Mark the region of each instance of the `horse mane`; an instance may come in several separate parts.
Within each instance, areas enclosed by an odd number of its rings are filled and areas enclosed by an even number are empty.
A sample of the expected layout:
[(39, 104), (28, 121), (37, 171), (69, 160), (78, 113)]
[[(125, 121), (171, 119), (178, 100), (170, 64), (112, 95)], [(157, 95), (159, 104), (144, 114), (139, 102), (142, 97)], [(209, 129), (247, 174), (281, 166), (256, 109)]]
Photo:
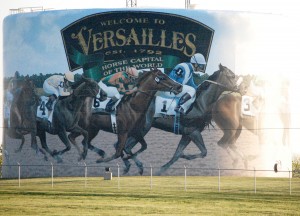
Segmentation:
[[(139, 73), (139, 75), (137, 79), (136, 78), (136, 82), (135, 87), (139, 87), (140, 83), (141, 83), (157, 69), (152, 69), (149, 71), (144, 71), (143, 69), (143, 72)], [(136, 93), (131, 93), (133, 94), (125, 95), (123, 96), (119, 104), (119, 107), (121, 107), (123, 103), (129, 100), (133, 97), (134, 97)]]
[(138, 87), (140, 83), (144, 81), (153, 71), (152, 70), (150, 71), (144, 71), (141, 73), (139, 73), (139, 75), (136, 81), (136, 86)]
[[(198, 86), (197, 91), (196, 93), (198, 97), (198, 94), (204, 90), (207, 90), (211, 83), (204, 81)], [(220, 74), (221, 70), (217, 70), (219, 71), (215, 71), (212, 75), (209, 76), (207, 80), (216, 81)]]

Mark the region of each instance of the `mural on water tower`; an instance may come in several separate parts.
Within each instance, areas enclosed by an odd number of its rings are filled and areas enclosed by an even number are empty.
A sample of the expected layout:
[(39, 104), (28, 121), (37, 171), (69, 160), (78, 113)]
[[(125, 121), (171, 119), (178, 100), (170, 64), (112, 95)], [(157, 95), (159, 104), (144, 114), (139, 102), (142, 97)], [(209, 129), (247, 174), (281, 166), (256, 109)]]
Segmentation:
[[(13, 15), (6, 18), (4, 22), (4, 94), (4, 148), (6, 152), (4, 159), (3, 176), (10, 178), (18, 176), (13, 165), (19, 163), (25, 166), (24, 176), (49, 176), (44, 167), (38, 168), (29, 165), (73, 165), (66, 169), (58, 167), (57, 176), (77, 176), (81, 172), (77, 165), (82, 163), (115, 167), (123, 163), (124, 175), (148, 174), (150, 164), (155, 167), (155, 174), (168, 175), (181, 175), (179, 167), (199, 168), (191, 175), (216, 175), (213, 170), (200, 168), (234, 168), (247, 169), (253, 167), (279, 171), (283, 166), (290, 167), (291, 159), (289, 141), (290, 113), (288, 109), (289, 81), (283, 77), (279, 80), (270, 80), (255, 71), (249, 71), (245, 47), (252, 44), (254, 39), (251, 35), (255, 29), (251, 29), (257, 19), (264, 20), (260, 23), (268, 24), (263, 15), (256, 15), (188, 10), (91, 10), (67, 10)], [(98, 175), (105, 171), (94, 168), (89, 175)], [(247, 175), (246, 172), (227, 171), (231, 175)], [(280, 175), (272, 171), (261, 175)], [(271, 125), (278, 130), (264, 130)], [(276, 94), (275, 98), (269, 94)]]

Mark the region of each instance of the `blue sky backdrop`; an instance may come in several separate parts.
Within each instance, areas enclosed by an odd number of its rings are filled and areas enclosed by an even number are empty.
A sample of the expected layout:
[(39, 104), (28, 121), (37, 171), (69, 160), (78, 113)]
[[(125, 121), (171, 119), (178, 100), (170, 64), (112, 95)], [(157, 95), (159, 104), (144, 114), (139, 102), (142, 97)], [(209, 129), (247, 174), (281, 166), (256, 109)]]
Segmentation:
[[(69, 70), (62, 40), (60, 30), (71, 23), (87, 15), (106, 11), (103, 9), (93, 9), (89, 10), (73, 10), (53, 11), (38, 13), (32, 13), (20, 14), (6, 17), (4, 21), (4, 76), (12, 76), (17, 69), (23, 75), (29, 74), (50, 73), (63, 73)], [(165, 10), (157, 9), (154, 11), (173, 13), (189, 17), (193, 19), (197, 20), (214, 29), (215, 33), (213, 41), (207, 69), (207, 73), (211, 73), (218, 69), (218, 64), (221, 63), (235, 71), (235, 47), (238, 41), (237, 30), (239, 34), (244, 36), (243, 40), (248, 41), (250, 33), (247, 27), (241, 30), (240, 26), (244, 26), (248, 22), (244, 15), (237, 13), (233, 14), (224, 12), (220, 13), (201, 11), (190, 11), (188, 14), (185, 10), (175, 9)]]

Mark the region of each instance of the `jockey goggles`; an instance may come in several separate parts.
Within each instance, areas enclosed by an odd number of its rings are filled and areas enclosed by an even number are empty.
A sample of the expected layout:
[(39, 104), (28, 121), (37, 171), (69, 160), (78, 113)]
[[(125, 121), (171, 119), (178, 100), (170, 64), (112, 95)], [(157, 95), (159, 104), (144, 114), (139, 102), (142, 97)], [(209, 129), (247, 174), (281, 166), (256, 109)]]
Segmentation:
[(198, 66), (200, 70), (204, 70), (205, 69), (205, 65), (203, 64), (197, 64), (197, 66)]

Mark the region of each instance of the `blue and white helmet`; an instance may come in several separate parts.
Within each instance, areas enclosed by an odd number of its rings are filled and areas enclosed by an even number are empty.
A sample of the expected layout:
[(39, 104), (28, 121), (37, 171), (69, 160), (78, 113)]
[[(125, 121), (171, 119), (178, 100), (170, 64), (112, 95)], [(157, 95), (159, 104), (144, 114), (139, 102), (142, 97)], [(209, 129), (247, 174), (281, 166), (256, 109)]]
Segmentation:
[(199, 53), (197, 53), (193, 55), (190, 60), (190, 63), (195, 64), (197, 64), (199, 68), (203, 71), (205, 67), (206, 63), (206, 61), (203, 55)]

